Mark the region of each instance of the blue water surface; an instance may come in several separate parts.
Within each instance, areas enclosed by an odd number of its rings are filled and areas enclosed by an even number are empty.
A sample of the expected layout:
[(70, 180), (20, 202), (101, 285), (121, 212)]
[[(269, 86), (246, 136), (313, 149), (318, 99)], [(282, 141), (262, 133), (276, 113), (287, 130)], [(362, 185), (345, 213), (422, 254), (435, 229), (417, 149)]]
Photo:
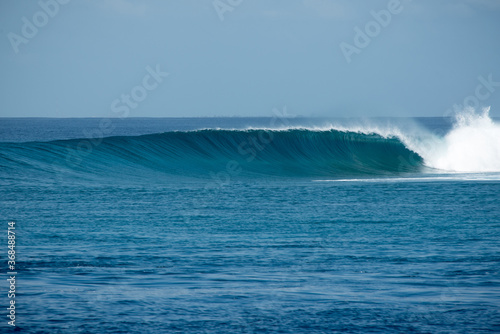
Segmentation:
[[(92, 178), (87, 177), (57, 176), (57, 170), (35, 170), (42, 165), (17, 164), (15, 173), (8, 158), (20, 156), (11, 145), (23, 141), (3, 136), (3, 141), (12, 143), (1, 151), (1, 206), (5, 232), (9, 220), (16, 220), (17, 264), (16, 322), (18, 331), (29, 333), (489, 333), (500, 332), (500, 204), (500, 180), (493, 178), (411, 176), (355, 178), (325, 180), (309, 176), (287, 177), (220, 174), (218, 169), (207, 169), (206, 176), (189, 178), (147, 173), (138, 168), (136, 177), (116, 175)], [(7, 283), (3, 299), (4, 313), (0, 331), (13, 331), (7, 324)], [(15, 136), (33, 141), (20, 124)], [(2, 267), (5, 278), (7, 270), (7, 252), (5, 247)], [(190, 129), (201, 127), (200, 120), (191, 120)], [(72, 130), (86, 127), (73, 120)], [(64, 139), (80, 137), (66, 133)], [(59, 139), (45, 136), (40, 141)], [(429, 126), (441, 122), (433, 119)]]

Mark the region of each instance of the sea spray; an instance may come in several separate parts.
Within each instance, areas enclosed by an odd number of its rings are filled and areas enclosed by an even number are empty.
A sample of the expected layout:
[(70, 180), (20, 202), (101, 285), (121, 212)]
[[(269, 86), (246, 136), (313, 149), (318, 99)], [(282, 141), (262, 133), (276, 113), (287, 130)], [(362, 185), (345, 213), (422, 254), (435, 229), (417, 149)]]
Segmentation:
[(500, 124), (496, 124), (489, 116), (489, 108), (485, 108), (482, 113), (475, 113), (473, 109), (468, 109), (463, 112), (456, 115), (455, 125), (452, 130), (445, 135), (442, 139), (436, 142), (436, 146), (431, 150), (427, 152), (419, 152), (424, 158), (426, 164), (431, 167), (439, 169), (443, 171), (462, 172), (500, 172)]

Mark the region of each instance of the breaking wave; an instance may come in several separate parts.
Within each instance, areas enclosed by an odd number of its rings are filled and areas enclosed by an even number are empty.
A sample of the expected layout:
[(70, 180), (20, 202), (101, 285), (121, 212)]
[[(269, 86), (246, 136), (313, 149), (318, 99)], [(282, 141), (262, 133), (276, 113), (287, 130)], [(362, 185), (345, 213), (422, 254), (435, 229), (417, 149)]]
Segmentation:
[(443, 137), (423, 129), (419, 132), (407, 133), (398, 128), (359, 127), (344, 128), (334, 125), (324, 128), (254, 129), (239, 130), (209, 129), (190, 131), (178, 131), (139, 136), (128, 136), (87, 139), (76, 139), (47, 142), (12, 143), (0, 143), (0, 165), (2, 178), (12, 178), (16, 176), (39, 173), (62, 174), (69, 176), (113, 176), (123, 178), (129, 176), (143, 176), (152, 173), (175, 176), (204, 177), (222, 172), (236, 176), (313, 177), (335, 178), (393, 176), (431, 172), (500, 172), (500, 126), (492, 121), (486, 109), (480, 116), (471, 112), (460, 114), (454, 127)]

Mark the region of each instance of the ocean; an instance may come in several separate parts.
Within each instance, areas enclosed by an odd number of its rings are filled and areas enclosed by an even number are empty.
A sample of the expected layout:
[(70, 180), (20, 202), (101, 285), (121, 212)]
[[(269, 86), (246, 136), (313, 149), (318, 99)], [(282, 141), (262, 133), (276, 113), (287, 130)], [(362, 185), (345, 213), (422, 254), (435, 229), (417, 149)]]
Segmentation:
[[(4, 280), (1, 332), (19, 331), (28, 333), (500, 333), (500, 121), (485, 114), (462, 113), (455, 118), (402, 118), (336, 119), (295, 117), (276, 111), (273, 117), (258, 118), (131, 118), (93, 119), (0, 118), (0, 174), (3, 239), (2, 271), (4, 279), (15, 278), (15, 296), (7, 296), (13, 282)], [(9, 240), (15, 241), (15, 264), (8, 263)], [(8, 226), (15, 226), (15, 237), (8, 237)], [(15, 301), (14, 320), (8, 307)]]

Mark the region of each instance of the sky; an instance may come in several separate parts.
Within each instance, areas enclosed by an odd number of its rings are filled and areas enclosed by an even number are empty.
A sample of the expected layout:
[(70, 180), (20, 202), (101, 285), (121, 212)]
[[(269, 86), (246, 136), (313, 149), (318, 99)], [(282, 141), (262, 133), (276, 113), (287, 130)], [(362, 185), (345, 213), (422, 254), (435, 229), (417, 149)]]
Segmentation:
[(0, 117), (193, 117), (216, 116), (273, 116), (272, 108), (285, 108), (292, 115), (333, 117), (416, 116), (448, 116), (467, 105), (479, 108), (491, 106), (490, 116), (500, 117), (500, 1), (496, 0), (248, 0), (161, 0), (152, 1), (120, 0), (71, 0), (11, 1), (1, 0), (0, 8)]

